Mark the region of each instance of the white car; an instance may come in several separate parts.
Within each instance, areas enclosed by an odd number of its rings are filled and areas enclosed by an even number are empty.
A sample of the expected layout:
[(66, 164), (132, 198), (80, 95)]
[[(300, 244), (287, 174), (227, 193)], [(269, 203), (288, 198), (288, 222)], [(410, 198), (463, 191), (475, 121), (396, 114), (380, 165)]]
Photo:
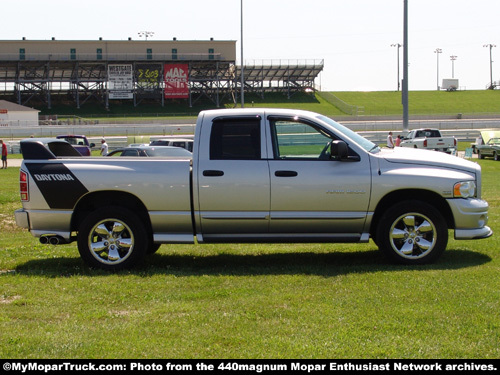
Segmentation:
[(152, 146), (169, 146), (180, 147), (185, 149), (191, 152), (193, 151), (193, 139), (183, 138), (171, 137), (173, 138), (163, 138), (156, 140), (151, 141), (149, 145)]

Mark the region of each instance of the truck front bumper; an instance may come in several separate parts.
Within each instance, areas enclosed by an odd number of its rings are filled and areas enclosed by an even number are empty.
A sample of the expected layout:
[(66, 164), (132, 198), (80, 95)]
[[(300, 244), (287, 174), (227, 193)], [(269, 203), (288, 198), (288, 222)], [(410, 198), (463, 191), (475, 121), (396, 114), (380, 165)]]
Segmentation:
[(479, 199), (448, 199), (448, 202), (452, 211), (455, 225), (455, 239), (460, 240), (467, 240), (487, 238), (491, 236), (494, 232), (486, 225), (488, 222), (488, 204), (486, 201)]

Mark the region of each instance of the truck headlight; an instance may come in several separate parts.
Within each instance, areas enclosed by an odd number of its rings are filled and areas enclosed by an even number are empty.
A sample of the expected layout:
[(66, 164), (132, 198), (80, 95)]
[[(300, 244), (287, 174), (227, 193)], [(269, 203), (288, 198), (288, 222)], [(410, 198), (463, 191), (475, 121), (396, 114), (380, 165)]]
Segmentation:
[(454, 190), (453, 188), (454, 196), (454, 197), (461, 198), (470, 198), (475, 196), (476, 192), (476, 185), (474, 181), (465, 181), (463, 182), (459, 182), (454, 185)]

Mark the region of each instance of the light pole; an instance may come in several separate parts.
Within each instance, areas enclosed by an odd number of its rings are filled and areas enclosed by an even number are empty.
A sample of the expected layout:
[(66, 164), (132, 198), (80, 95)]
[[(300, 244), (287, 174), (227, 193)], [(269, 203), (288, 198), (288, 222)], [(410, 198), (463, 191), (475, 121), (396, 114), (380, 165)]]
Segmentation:
[(139, 32), (138, 33), (139, 37), (145, 37), (146, 42), (149, 36), (150, 37), (154, 35), (154, 32), (150, 31), (141, 31)]
[(397, 91), (400, 91), (400, 69), (399, 54), (399, 50), (402, 45), (403, 44), (396, 43), (398, 44), (391, 44), (391, 47), (397, 47)]
[(453, 55), (449, 57), (451, 58), (450, 59), (452, 63), (452, 78), (454, 78), (454, 62), (457, 58), (457, 56)]
[(240, 43), (241, 49), (241, 108), (244, 108), (244, 66), (243, 39), (243, 0), (240, 1), (241, 7), (241, 39)]
[(493, 44), (487, 44), (482, 47), (489, 47), (490, 51), (490, 84), (489, 89), (492, 90), (494, 89), (493, 83), (492, 66), (492, 48), (497, 46)]
[(403, 30), (403, 71), (402, 94), (403, 116), (403, 130), (405, 133), (408, 132), (409, 126), (409, 103), (408, 90), (409, 86), (408, 67), (409, 64), (408, 57), (408, 0), (404, 0)]
[(433, 52), (436, 53), (437, 59), (437, 88), (438, 92), (440, 90), (439, 79), (439, 54), (443, 53), (442, 52), (442, 49), (438, 48), (435, 48), (437, 49)]

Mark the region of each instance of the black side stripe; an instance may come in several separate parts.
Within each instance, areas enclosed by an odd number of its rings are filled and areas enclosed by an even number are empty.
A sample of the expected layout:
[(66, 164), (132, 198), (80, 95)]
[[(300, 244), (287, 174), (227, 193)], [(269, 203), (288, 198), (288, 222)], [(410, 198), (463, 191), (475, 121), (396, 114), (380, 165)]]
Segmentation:
[(86, 188), (64, 164), (60, 163), (49, 164), (29, 163), (24, 163), (34, 181), (38, 187), (50, 208), (57, 209), (72, 209), (80, 197), (88, 192)]

